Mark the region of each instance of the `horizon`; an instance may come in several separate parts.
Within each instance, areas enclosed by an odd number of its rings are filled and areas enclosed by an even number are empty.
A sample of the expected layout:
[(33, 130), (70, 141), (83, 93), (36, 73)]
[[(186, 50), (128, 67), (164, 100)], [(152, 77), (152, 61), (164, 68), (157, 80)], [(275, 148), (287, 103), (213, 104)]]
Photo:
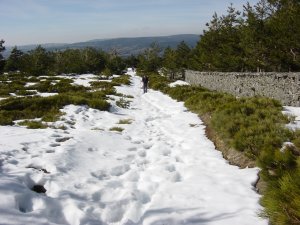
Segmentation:
[[(215, 11), (219, 15), (224, 14), (231, 2), (236, 9), (241, 10), (246, 1), (242, 0), (233, 0), (229, 1), (217, 0), (212, 1), (204, 0), (153, 0), (145, 2), (140, 2), (137, 0), (129, 0), (125, 2), (114, 0), (107, 2), (103, 0), (92, 0), (88, 3), (82, 0), (58, 0), (49, 1), (27, 0), (25, 5), (22, 0), (0, 0), (1, 5), (0, 12), (0, 24), (2, 32), (0, 39), (4, 40), (6, 46), (12, 46), (35, 45), (51, 43), (52, 44), (58, 44), (62, 43), (67, 44), (87, 41), (97, 39), (108, 39), (142, 37), (169, 36), (180, 34), (201, 34), (205, 28), (205, 24), (210, 21)], [(250, 4), (255, 4), (258, 0), (249, 0)]]
[(21, 45), (5, 45), (6, 48), (12, 48), (16, 46), (17, 47), (31, 46), (46, 45), (66, 45), (78, 43), (82, 43), (94, 41), (101, 41), (119, 39), (123, 39), (140, 38), (150, 38), (163, 37), (167, 37), (185, 35), (198, 35), (200, 39), (200, 35), (202, 34), (172, 34), (168, 35), (152, 36), (142, 36), (138, 37), (136, 36), (128, 37), (124, 37), (106, 38), (97, 38), (88, 40), (84, 40), (76, 42), (64, 42), (40, 43), (33, 43)]

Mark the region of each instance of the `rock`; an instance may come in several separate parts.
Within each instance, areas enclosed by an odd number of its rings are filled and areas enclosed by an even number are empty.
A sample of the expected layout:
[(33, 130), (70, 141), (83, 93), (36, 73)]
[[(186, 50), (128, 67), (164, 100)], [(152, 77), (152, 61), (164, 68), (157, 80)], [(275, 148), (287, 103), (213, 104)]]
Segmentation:
[(36, 192), (39, 193), (46, 193), (47, 190), (43, 187), (45, 186), (39, 185), (34, 185), (31, 190)]

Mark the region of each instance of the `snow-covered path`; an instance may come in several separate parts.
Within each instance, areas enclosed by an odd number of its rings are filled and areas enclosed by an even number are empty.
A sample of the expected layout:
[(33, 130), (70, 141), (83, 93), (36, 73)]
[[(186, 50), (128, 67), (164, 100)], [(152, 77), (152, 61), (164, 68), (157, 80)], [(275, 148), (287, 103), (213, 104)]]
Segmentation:
[[(49, 128), (45, 130), (30, 130), (18, 127), (0, 127), (0, 200), (0, 224), (87, 224), (166, 225), (187, 224), (240, 225), (267, 224), (267, 220), (260, 219), (257, 214), (261, 208), (258, 202), (260, 197), (253, 189), (252, 184), (257, 178), (257, 169), (240, 169), (227, 163), (222, 157), (220, 152), (215, 150), (213, 143), (205, 137), (204, 126), (197, 116), (187, 111), (182, 103), (177, 102), (159, 92), (150, 90), (147, 94), (142, 94), (140, 78), (132, 76), (132, 86), (119, 87), (117, 92), (134, 96), (129, 109), (122, 109), (115, 106), (113, 112), (102, 112), (84, 107), (72, 106), (65, 107), (64, 124), (68, 124), (68, 130), (57, 130)], [(29, 189), (35, 184), (42, 184), (47, 190), (46, 194), (38, 194)], [(110, 131), (113, 126), (125, 128), (122, 133)], [(117, 124), (121, 120), (131, 120), (131, 124)]]

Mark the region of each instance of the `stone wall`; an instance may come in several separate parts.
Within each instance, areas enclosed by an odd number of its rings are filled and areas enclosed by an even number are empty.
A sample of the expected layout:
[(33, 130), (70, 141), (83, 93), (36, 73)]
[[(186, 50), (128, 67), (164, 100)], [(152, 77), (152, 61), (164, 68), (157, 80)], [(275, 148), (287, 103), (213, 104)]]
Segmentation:
[(227, 92), (240, 97), (244, 96), (248, 97), (256, 95), (260, 95), (276, 99), (280, 101), (283, 105), (296, 106), (300, 106), (300, 73), (278, 73), (274, 72), (262, 73), (245, 73), (231, 72), (227, 73), (215, 72), (203, 72), (187, 70), (185, 72), (185, 81), (191, 84), (200, 85), (211, 90)]

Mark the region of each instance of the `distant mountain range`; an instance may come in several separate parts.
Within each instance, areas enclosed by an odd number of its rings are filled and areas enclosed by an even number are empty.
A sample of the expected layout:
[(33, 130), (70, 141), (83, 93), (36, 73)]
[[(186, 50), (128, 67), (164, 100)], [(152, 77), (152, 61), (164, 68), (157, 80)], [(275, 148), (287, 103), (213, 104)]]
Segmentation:
[[(139, 37), (125, 38), (103, 39), (97, 39), (88, 41), (69, 44), (65, 43), (58, 43), (54, 44), (50, 43), (46, 44), (42, 44), (40, 45), (50, 51), (58, 50), (73, 49), (79, 49), (89, 47), (105, 50), (104, 51), (116, 50), (115, 51), (122, 56), (135, 55), (143, 51), (151, 45), (151, 43), (156, 42), (163, 50), (167, 47), (175, 48), (181, 41), (185, 41), (185, 43), (191, 47), (194, 47), (199, 40), (200, 36), (195, 34), (182, 34), (178, 35), (165, 36), (147, 37)], [(16, 47), (24, 52), (30, 51), (39, 45), (24, 45)], [(13, 46), (7, 46), (5, 51), (3, 53), (3, 57), (8, 57), (10, 53)]]

